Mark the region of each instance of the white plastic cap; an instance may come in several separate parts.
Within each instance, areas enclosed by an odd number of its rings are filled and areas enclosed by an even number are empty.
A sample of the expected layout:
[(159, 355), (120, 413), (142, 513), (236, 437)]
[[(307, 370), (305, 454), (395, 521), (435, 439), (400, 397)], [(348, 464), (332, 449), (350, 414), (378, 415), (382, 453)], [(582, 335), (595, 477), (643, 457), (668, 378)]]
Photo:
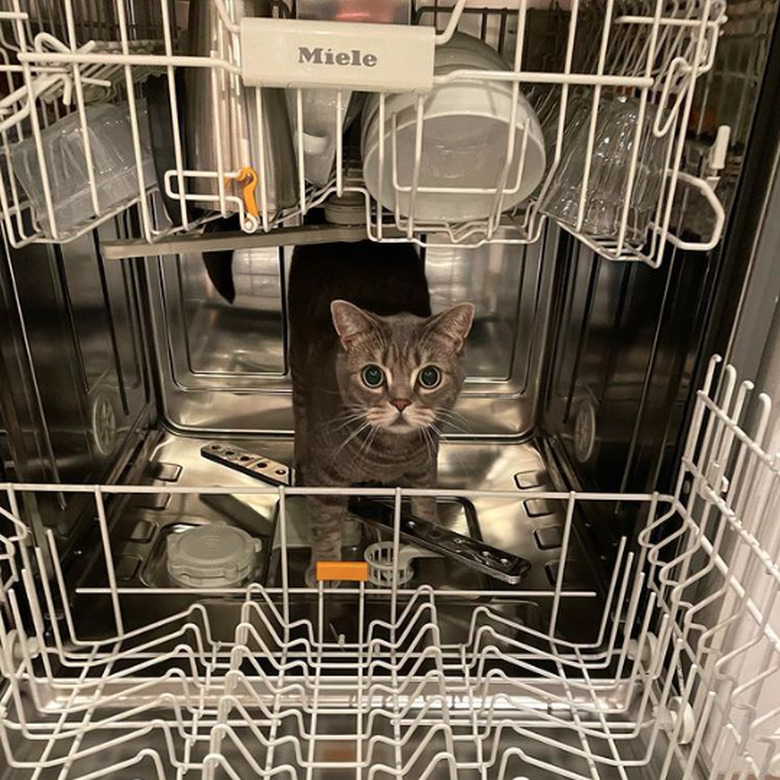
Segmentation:
[(241, 585), (251, 576), (255, 569), (256, 555), (262, 547), (260, 540), (240, 529), (221, 521), (212, 524), (195, 527), (181, 533), (171, 534), (167, 541), (167, 566), (169, 575), (178, 583), (186, 587), (207, 588), (231, 587)]

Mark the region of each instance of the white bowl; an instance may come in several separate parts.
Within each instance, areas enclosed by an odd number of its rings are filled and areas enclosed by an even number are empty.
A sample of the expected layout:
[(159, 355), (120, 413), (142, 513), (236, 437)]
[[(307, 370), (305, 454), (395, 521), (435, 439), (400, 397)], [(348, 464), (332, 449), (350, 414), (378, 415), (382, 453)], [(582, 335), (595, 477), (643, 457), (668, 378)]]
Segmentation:
[[(367, 190), (386, 208), (407, 216), (413, 211), (415, 220), (427, 222), (456, 222), (484, 219), (496, 212), (499, 197), (496, 192), (506, 159), (513, 102), (512, 83), (487, 80), (482, 82), (460, 81), (434, 88), (423, 100), (424, 112), (421, 161), (417, 195), (412, 209), (410, 190), (413, 182), (417, 121), (417, 97), (407, 92), (386, 97), (384, 134), (385, 144), (382, 190), (379, 194), (379, 96), (373, 96), (364, 108), (362, 134), (363, 170)], [(518, 94), (512, 162), (506, 183), (501, 208), (506, 210), (525, 200), (541, 182), (545, 167), (544, 141), (538, 119), (522, 93)], [(437, 76), (459, 69), (508, 70), (506, 64), (494, 51), (477, 39), (457, 34), (450, 43), (437, 49), (435, 65)], [(397, 177), (398, 191), (393, 182), (394, 145)], [(519, 170), (520, 159), (524, 159), (521, 176)], [(393, 118), (397, 130), (393, 139)], [(429, 187), (436, 191), (419, 191)]]

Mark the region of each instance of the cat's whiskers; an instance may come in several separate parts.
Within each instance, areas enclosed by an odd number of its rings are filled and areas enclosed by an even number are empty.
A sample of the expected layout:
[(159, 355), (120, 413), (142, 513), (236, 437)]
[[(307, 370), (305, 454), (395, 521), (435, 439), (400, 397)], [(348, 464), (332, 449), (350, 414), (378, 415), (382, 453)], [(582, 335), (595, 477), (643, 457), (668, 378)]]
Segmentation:
[(426, 446), (426, 449), (432, 461), (436, 455), (435, 447), (431, 437), (430, 433), (427, 428), (418, 428), (418, 431)]
[[(448, 416), (448, 410), (439, 409), (433, 421), (437, 421), (447, 425), (453, 428), (458, 432), (466, 434), (472, 433), (473, 431), (466, 427), (455, 422), (452, 418)], [(463, 423), (467, 425), (467, 422), (463, 416), (459, 415)], [(447, 438), (447, 435), (442, 432), (441, 435), (443, 438)]]
[(352, 415), (335, 427), (331, 424), (337, 420), (335, 420), (328, 424), (328, 429), (331, 433), (335, 433), (347, 428), (357, 421), (365, 420), (365, 416), (363, 412), (359, 412)]
[(430, 457), (430, 451), (427, 445), (427, 441), (425, 439), (424, 433), (423, 429), (418, 428), (416, 432), (421, 440), (426, 446), (426, 450)]
[(429, 428), (434, 431), (441, 441), (449, 441), (452, 437), (449, 435), (444, 433), (442, 429), (434, 423), (430, 424)]
[(428, 427), (423, 430), (426, 440), (430, 457), (433, 462), (438, 463), (439, 444), (432, 430)]
[(435, 420), (435, 416), (431, 410), (427, 409), (417, 409), (410, 407), (409, 411), (405, 413), (407, 415), (405, 419), (409, 424), (421, 429), (429, 427)]
[(348, 436), (345, 440), (338, 448), (334, 454), (335, 456), (339, 455), (344, 448), (356, 437), (365, 430), (373, 427), (371, 423), (367, 421), (365, 421)]
[(363, 413), (365, 410), (361, 404), (345, 404), (342, 411), (338, 414), (333, 417), (333, 420), (337, 420), (356, 413)]
[(344, 411), (334, 417), (325, 424), (325, 429), (330, 433), (335, 433), (342, 430), (357, 421), (365, 418), (365, 411), (363, 407), (358, 404), (351, 404), (346, 407)]
[(362, 464), (367, 458), (374, 440), (380, 428), (372, 425), (368, 435), (363, 442), (355, 455), (355, 463)]
[(381, 408), (373, 407), (375, 408), (370, 409), (367, 415), (367, 419), (380, 428), (387, 428), (396, 420), (396, 411), (390, 412)]
[(470, 423), (467, 417), (459, 412), (457, 412), (453, 409), (437, 409), (435, 413), (437, 417), (441, 415), (443, 417), (449, 420), (457, 420), (466, 426)]
[[(448, 454), (455, 458), (458, 462), (459, 466), (463, 469), (464, 474), (468, 474), (468, 465), (460, 453), (456, 450), (454, 444), (448, 449)], [(449, 438), (443, 434), (441, 430), (434, 423), (429, 427), (436, 433), (440, 440), (447, 442)]]

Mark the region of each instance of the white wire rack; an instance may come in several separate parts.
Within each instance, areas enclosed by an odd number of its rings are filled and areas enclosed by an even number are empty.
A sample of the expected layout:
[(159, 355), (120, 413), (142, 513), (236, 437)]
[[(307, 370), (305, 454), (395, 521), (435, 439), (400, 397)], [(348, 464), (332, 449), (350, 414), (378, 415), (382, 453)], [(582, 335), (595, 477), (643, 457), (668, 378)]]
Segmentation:
[[(76, 111), (86, 135), (88, 104), (109, 94), (128, 101), (136, 168), (141, 237), (150, 243), (175, 230), (192, 230), (204, 218), (202, 212), (224, 216), (238, 211), (244, 231), (269, 231), (334, 197), (360, 197), (357, 220), (365, 220), (369, 237), (378, 241), (412, 240), (422, 244), (530, 243), (539, 239), (550, 206), (545, 200), (565, 171), (574, 139), (567, 129), (576, 123), (588, 129), (575, 156), (583, 165), (578, 205), (564, 226), (605, 257), (659, 265), (667, 244), (686, 249), (710, 249), (719, 241), (725, 214), (710, 181), (684, 171), (684, 144), (697, 78), (711, 68), (725, 9), (724, 0), (612, 0), (545, 5), (525, 0), (476, 9), (459, 0), (451, 7), (415, 5), (417, 23), (439, 27), (436, 46), (445, 45), (456, 28), (478, 36), (502, 53), (508, 70), (461, 69), (433, 76), (434, 90), (456, 83), (510, 91), (513, 107), (495, 184), (475, 187), (427, 186), (420, 173), (426, 170), (426, 94), (416, 96), (414, 130), (416, 157), (411, 165), (397, 159), (398, 118), (388, 93), (378, 97), (377, 187), (392, 176), (392, 202), (379, 207), (364, 183), (358, 153), (344, 141), (345, 115), (351, 92), (335, 89), (330, 132), (336, 143), (332, 173), (325, 184), (315, 184), (304, 149), (303, 107), (310, 89), (288, 90), (295, 143), (293, 196), (279, 203), (267, 172), (272, 164), (267, 140), (260, 131), (247, 160), (237, 165), (215, 140), (213, 170), (190, 168), (181, 140), (186, 128), (185, 108), (174, 88), (178, 71), (208, 71), (213, 85), (223, 84), (224, 101), (215, 112), (248, 111), (245, 121), (260, 126), (270, 113), (268, 91), (243, 84), (240, 38), (233, 0), (203, 0), (215, 4), (223, 47), (209, 57), (187, 54), (166, 0), (146, 0), (158, 22), (139, 31), (133, 23), (139, 3), (111, 2), (113, 40), (90, 37), (90, 3), (62, 0), (59, 21), (40, 12), (41, 3), (7, 0), (0, 14), (1, 63), (11, 93), (1, 101), (0, 135), (5, 153), (0, 164), (0, 194), (5, 232), (14, 247), (33, 241), (69, 241), (132, 203), (104, 208), (88, 143), (83, 146), (93, 217), (82, 225), (58, 228), (47, 173), (47, 151), (40, 134), (61, 112)], [(636, 135), (614, 197), (621, 205), (612, 229), (600, 235), (587, 227), (587, 202), (606, 185), (595, 173), (599, 117), (607, 95), (631, 96), (637, 107)], [(174, 146), (172, 162), (158, 183), (144, 173), (143, 149), (145, 130), (141, 102), (149, 73), (166, 74), (170, 88), (169, 118)], [(524, 92), (542, 119), (547, 163), (540, 184), (522, 204), (506, 210), (524, 177), (531, 122), (520, 122)], [(25, 137), (35, 139), (47, 213), (32, 213), (12, 168), (8, 149)], [(463, 222), (415, 217), (415, 204), (438, 196), (490, 199), (490, 214)], [(676, 205), (682, 195), (712, 211), (712, 235), (682, 240), (682, 211)], [(159, 185), (175, 208), (175, 229), (157, 212), (151, 191)], [(247, 166), (258, 174), (253, 199), (242, 196), (233, 183)], [(650, 163), (643, 159), (642, 133), (657, 139), (658, 152)], [(638, 231), (633, 223), (637, 200), (651, 197)], [(656, 185), (649, 196), (642, 171), (645, 164)]]
[[(282, 586), (203, 590), (127, 587), (118, 584), (110, 526), (112, 502), (160, 488), (121, 486), (7, 485), (0, 621), (0, 665), (5, 683), (0, 704), (0, 745), (15, 777), (98, 778), (249, 777), (582, 778), (767, 778), (779, 771), (777, 696), (780, 676), (779, 460), (763, 449), (771, 403), (727, 367), (718, 375), (716, 358), (698, 397), (674, 495), (534, 493), (566, 504), (566, 518), (554, 587), (533, 591), (521, 587), (466, 591), (356, 585), (338, 589), (290, 587), (288, 578), (287, 501), (305, 489), (255, 490), (279, 495)], [(69, 591), (53, 532), (34, 537), (21, 509), (28, 497), (56, 491), (90, 496), (106, 574), (98, 586)], [(643, 530), (618, 545), (611, 573), (602, 592), (568, 587), (567, 561), (579, 512), (598, 507), (608, 516), (619, 504), (637, 507)], [(100, 636), (89, 635), (70, 605), (79, 595), (98, 615), (107, 609), (112, 627)], [(395, 503), (396, 552), (402, 497), (433, 491), (360, 490), (361, 495), (390, 496)], [(354, 616), (354, 633), (340, 634), (331, 623), (335, 607)], [(572, 603), (585, 600), (589, 626), (566, 625)], [(514, 607), (532, 602), (542, 606), (539, 626), (520, 618)], [(518, 493), (460, 492), (461, 496), (517, 499)], [(584, 627), (588, 639), (567, 639)], [(458, 632), (452, 634), (452, 615), (459, 616)]]

